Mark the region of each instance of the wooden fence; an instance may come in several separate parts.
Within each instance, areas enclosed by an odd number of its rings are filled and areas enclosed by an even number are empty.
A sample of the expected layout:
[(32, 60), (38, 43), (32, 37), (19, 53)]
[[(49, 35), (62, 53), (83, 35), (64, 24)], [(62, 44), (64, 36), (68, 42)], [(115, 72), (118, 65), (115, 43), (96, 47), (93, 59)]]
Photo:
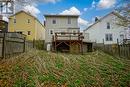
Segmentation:
[[(95, 49), (99, 49), (107, 53), (113, 55), (113, 56), (117, 56), (122, 58), (127, 58), (127, 59), (130, 59), (130, 44), (120, 44), (117, 42), (117, 44), (109, 44), (109, 45), (106, 45), (102, 43), (102, 44), (96, 44), (94, 46)], [(117, 40), (118, 41), (118, 40)]]
[(26, 36), (22, 34), (10, 32), (6, 33), (0, 33), (0, 57), (3, 58), (10, 56), (14, 54), (22, 53), (29, 50), (33, 47), (33, 43), (29, 41), (26, 41)]

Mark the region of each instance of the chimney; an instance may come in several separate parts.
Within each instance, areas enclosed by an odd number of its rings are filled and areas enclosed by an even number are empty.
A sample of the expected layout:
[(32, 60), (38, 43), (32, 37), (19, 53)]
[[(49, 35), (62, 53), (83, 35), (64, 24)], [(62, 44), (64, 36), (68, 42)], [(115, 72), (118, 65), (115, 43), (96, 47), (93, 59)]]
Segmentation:
[(4, 19), (3, 18), (2, 14), (1, 16), (0, 14), (0, 20)]
[(98, 17), (95, 17), (95, 22), (97, 22), (99, 20)]
[(44, 26), (46, 26), (46, 21), (44, 21)]

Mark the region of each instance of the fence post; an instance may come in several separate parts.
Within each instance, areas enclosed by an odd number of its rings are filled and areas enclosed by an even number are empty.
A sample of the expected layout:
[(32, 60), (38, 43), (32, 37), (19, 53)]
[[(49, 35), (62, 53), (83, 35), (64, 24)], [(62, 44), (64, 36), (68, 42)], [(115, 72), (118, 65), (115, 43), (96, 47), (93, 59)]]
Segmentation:
[(24, 37), (24, 41), (23, 44), (24, 44), (23, 48), (23, 52), (25, 52), (26, 46), (26, 37)]
[(117, 39), (118, 50), (119, 58), (120, 56), (120, 49), (119, 40)]
[(33, 38), (33, 49), (35, 46), (35, 40)]
[(2, 57), (5, 58), (5, 46), (6, 48), (5, 44), (6, 42), (5, 38), (6, 36), (4, 32), (3, 35), (4, 33), (3, 37), (2, 50)]
[(103, 49), (105, 52), (105, 47), (104, 40), (103, 38)]

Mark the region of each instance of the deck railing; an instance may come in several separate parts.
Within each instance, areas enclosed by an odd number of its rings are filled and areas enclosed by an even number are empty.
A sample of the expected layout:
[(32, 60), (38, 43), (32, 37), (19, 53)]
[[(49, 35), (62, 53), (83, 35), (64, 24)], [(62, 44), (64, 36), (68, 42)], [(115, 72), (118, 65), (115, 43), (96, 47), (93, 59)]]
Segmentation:
[(83, 33), (77, 33), (63, 32), (57, 32), (57, 34), (56, 32), (54, 36), (53, 34), (53, 41), (60, 40), (83, 40), (84, 36), (83, 38)]

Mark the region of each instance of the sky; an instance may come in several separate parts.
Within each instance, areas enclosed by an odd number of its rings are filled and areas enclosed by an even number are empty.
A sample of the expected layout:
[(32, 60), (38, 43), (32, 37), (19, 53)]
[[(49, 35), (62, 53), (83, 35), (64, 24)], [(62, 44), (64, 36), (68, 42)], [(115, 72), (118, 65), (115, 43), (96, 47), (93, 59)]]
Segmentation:
[(72, 15), (80, 15), (79, 19), (78, 20), (79, 25), (81, 29), (82, 30), (86, 28), (94, 22), (94, 18), (97, 17), (99, 17), (100, 18), (113, 11), (115, 7), (121, 0), (40, 0), (40, 3), (35, 0), (32, 0), (34, 1), (30, 4), (32, 5), (28, 5), (22, 8), (24, 10), (29, 12), (33, 15), (36, 16), (43, 24), (44, 18), (44, 14), (58, 14), (67, 15), (65, 14)]

